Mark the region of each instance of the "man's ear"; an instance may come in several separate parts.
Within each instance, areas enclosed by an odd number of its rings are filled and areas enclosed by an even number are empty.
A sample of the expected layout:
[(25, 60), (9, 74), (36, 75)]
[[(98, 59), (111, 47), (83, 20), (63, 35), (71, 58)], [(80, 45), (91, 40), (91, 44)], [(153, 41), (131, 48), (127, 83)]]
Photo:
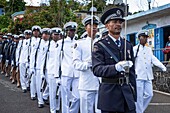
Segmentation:
[(87, 32), (87, 26), (86, 24), (85, 29)]
[(108, 24), (105, 24), (105, 28), (109, 29), (108, 28)]

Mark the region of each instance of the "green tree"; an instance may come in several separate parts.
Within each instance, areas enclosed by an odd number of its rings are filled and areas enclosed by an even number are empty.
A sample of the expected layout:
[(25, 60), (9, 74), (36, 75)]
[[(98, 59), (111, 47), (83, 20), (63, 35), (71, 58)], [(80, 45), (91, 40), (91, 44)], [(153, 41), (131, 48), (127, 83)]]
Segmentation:
[(1, 29), (6, 28), (7, 29), (11, 21), (13, 21), (7, 16), (4, 15), (0, 16), (0, 30), (3, 30)]
[[(9, 0), (9, 2), (6, 2), (5, 5), (5, 12), (8, 13), (12, 13), (20, 11), (24, 11), (25, 10), (25, 6), (26, 2), (23, 1), (25, 0)], [(5, 0), (5, 1), (6, 1), (7, 0)]]

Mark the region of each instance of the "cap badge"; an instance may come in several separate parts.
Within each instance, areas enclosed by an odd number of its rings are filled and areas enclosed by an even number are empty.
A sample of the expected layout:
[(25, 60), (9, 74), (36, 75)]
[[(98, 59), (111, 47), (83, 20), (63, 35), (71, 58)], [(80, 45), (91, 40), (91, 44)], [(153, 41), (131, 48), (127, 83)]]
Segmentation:
[(121, 16), (121, 11), (120, 10), (116, 10), (118, 11), (116, 12), (117, 16)]

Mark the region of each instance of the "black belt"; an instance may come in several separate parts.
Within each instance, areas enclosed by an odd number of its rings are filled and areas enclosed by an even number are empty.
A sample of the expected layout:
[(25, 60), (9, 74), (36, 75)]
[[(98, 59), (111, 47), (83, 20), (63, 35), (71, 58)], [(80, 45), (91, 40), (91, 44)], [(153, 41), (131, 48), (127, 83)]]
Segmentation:
[(127, 84), (129, 84), (129, 77), (122, 77), (118, 78), (113, 78), (115, 79), (111, 78), (102, 78), (102, 83), (116, 84), (122, 85), (126, 83)]

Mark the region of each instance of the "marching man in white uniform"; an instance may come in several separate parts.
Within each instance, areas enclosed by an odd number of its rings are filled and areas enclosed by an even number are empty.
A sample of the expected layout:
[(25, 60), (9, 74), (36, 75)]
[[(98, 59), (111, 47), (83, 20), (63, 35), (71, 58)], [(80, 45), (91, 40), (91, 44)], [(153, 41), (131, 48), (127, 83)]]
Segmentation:
[[(87, 33), (87, 37), (83, 39), (78, 40), (74, 47), (73, 62), (74, 67), (79, 71), (80, 71), (79, 82), (80, 103), (80, 109), (81, 113), (94, 113), (94, 109), (93, 107), (95, 104), (95, 113), (100, 113), (101, 111), (97, 109), (97, 102), (99, 83), (99, 79), (95, 76), (94, 76), (92, 71), (91, 70), (92, 63), (91, 59), (91, 55), (92, 51), (91, 50), (93, 41), (97, 32), (97, 27), (99, 23), (98, 18), (99, 17), (94, 16), (93, 19), (93, 25), (91, 25), (91, 20), (92, 22), (91, 16), (87, 16), (82, 22), (85, 27), (85, 29)], [(93, 29), (93, 31), (91, 34), (91, 29)]]
[(28, 63), (29, 50), (30, 40), (32, 33), (32, 31), (30, 30), (26, 30), (24, 31), (25, 39), (23, 40), (23, 44), (21, 49), (21, 53), (19, 59), (20, 57), (19, 61), (20, 73), (20, 78), (21, 86), (23, 93), (26, 93), (27, 91), (28, 86), (29, 88), (29, 83), (28, 78), (30, 77), (26, 77), (26, 68), (28, 68), (29, 62)]
[(31, 77), (30, 90), (31, 96), (31, 100), (35, 100), (36, 98), (36, 77), (35, 73), (36, 75), (35, 70), (34, 64), (35, 62), (35, 55), (40, 39), (39, 34), (40, 36), (41, 27), (36, 25), (32, 27), (32, 31), (33, 35), (32, 38), (31, 47), (30, 62), (30, 67)]
[[(50, 28), (45, 28), (41, 29), (42, 38), (39, 45), (37, 56), (36, 64), (35, 68), (36, 66), (36, 88), (38, 100), (38, 106), (39, 108), (43, 108), (44, 106), (44, 102), (45, 100), (46, 103), (47, 99), (44, 100), (43, 96), (42, 85), (42, 81), (43, 83), (42, 79), (46, 80), (46, 78), (45, 73), (41, 73), (44, 71), (42, 70), (41, 70), (44, 65), (44, 63), (43, 63), (45, 59), (45, 57), (49, 43), (50, 33)], [(48, 85), (45, 89), (46, 92), (48, 87)]]
[(51, 29), (51, 38), (52, 38), (49, 45), (47, 52), (46, 67), (46, 73), (47, 83), (49, 88), (49, 92), (50, 108), (50, 112), (53, 113), (59, 113), (60, 107), (60, 95), (58, 95), (56, 94), (57, 90), (60, 90), (56, 88), (59, 87), (60, 82), (59, 73), (59, 64), (60, 48), (59, 50), (57, 41), (61, 39), (61, 35), (62, 29), (57, 27)]
[(19, 37), (20, 38), (19, 42), (17, 46), (16, 52), (15, 56), (16, 54), (16, 67), (17, 65), (16, 70), (17, 76), (16, 74), (17, 78), (17, 87), (20, 87), (20, 73), (18, 72), (19, 70), (19, 61), (21, 54), (21, 50), (23, 45), (23, 41), (25, 37), (24, 34), (20, 34)]
[(137, 76), (137, 95), (136, 112), (139, 113), (144, 113), (153, 96), (152, 80), (154, 79), (153, 74), (152, 68), (153, 66), (154, 65), (162, 69), (162, 71), (166, 71), (166, 67), (154, 56), (151, 48), (144, 45), (147, 43), (147, 38), (149, 37), (148, 32), (147, 30), (143, 30), (138, 32), (137, 36), (140, 42), (138, 45), (134, 46), (133, 51), (134, 49), (134, 55), (136, 60), (135, 61), (135, 69)]
[[(79, 76), (79, 72), (76, 70), (74, 68), (72, 63), (73, 51), (76, 40), (75, 39), (75, 34), (77, 26), (77, 23), (73, 22), (69, 22), (64, 25), (64, 29), (66, 30), (67, 37), (64, 39), (64, 43), (62, 43), (63, 40), (60, 40), (58, 41), (60, 48), (63, 46), (63, 54), (61, 60), (61, 68), (62, 72), (61, 83), (61, 88), (62, 106), (62, 112), (65, 113), (78, 113), (80, 104), (79, 101), (79, 93), (78, 88)], [(71, 106), (69, 103), (71, 99)], [(70, 88), (72, 88), (72, 91), (70, 91)], [(68, 106), (70, 105), (70, 107)]]

